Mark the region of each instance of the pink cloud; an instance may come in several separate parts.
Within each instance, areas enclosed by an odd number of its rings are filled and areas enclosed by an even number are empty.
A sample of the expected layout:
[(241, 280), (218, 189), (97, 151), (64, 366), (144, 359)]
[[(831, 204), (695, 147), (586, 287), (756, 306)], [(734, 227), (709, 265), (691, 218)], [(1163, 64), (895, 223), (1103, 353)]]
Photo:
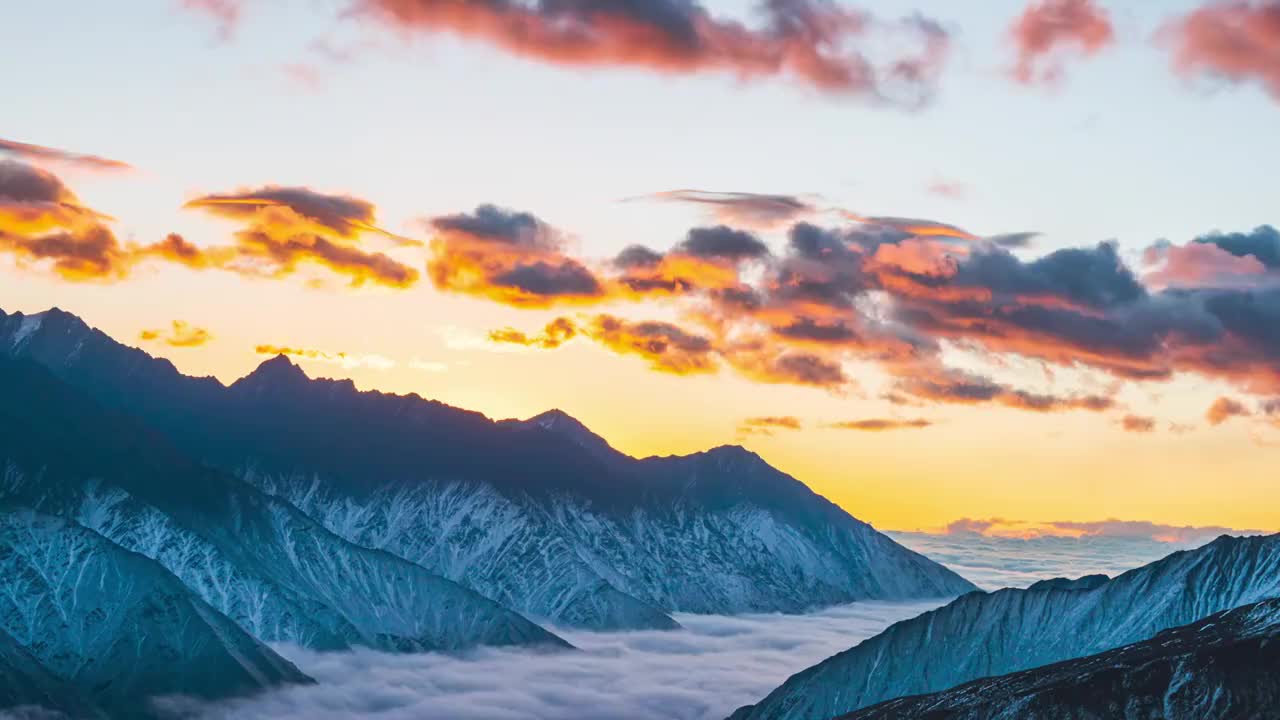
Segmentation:
[(1280, 3), (1275, 0), (1227, 0), (1207, 4), (1172, 22), (1162, 30), (1161, 39), (1172, 48), (1175, 69), (1185, 77), (1208, 75), (1236, 83), (1258, 82), (1275, 98), (1280, 101)]
[(1114, 31), (1108, 13), (1090, 0), (1037, 0), (1031, 4), (1013, 24), (1011, 31), (1017, 50), (1017, 57), (1012, 73), (1017, 81), (1026, 85), (1058, 83), (1064, 74), (1064, 55), (1072, 50), (1091, 57), (1114, 43)]

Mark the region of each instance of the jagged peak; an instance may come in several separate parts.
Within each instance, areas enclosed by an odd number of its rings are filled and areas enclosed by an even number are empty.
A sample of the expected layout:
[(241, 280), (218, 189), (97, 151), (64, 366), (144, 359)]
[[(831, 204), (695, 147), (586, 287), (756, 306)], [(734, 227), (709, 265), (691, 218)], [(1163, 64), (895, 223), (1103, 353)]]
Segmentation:
[(279, 354), (261, 363), (253, 372), (234, 383), (232, 387), (275, 387), (309, 382), (310, 378), (306, 374), (304, 370), (283, 354)]

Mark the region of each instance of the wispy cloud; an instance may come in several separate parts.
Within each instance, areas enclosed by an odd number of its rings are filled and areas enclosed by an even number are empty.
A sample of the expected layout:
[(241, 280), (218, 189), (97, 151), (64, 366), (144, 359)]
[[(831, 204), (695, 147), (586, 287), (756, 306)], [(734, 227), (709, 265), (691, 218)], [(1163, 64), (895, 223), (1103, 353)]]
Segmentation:
[(809, 218), (820, 213), (822, 209), (809, 200), (795, 195), (764, 194), (741, 192), (717, 192), (689, 189), (658, 192), (631, 200), (645, 199), (658, 201), (689, 204), (706, 208), (715, 221), (760, 230), (772, 230), (785, 227), (797, 221)]
[(837, 422), (828, 424), (827, 427), (834, 429), (867, 432), (885, 432), (889, 431), (927, 428), (933, 425), (932, 421), (924, 419), (896, 419), (872, 418)]
[(388, 370), (396, 367), (396, 362), (389, 358), (375, 354), (356, 354), (270, 344), (260, 344), (255, 347), (255, 354), (269, 356), (282, 355), (298, 359), (314, 361), (338, 365), (347, 369), (359, 368), (363, 367), (376, 370)]
[(1156, 426), (1156, 422), (1155, 418), (1133, 415), (1126, 415), (1120, 421), (1123, 429), (1128, 432), (1142, 434), (1154, 432)]
[(24, 160), (37, 162), (41, 161), (83, 169), (107, 172), (123, 172), (133, 170), (132, 166), (124, 162), (94, 155), (77, 153), (59, 149), (0, 138), (0, 154), (12, 156)]
[(802, 429), (803, 425), (801, 420), (793, 416), (764, 416), (747, 418), (740, 422), (737, 429), (737, 434), (741, 436), (756, 435), (771, 436), (777, 431), (794, 431)]

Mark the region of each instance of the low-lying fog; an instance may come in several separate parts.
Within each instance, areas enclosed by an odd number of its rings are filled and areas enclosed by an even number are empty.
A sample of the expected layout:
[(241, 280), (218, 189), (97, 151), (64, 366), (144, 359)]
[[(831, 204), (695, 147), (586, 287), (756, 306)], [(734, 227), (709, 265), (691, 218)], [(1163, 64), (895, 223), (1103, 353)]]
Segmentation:
[[(941, 602), (859, 603), (801, 616), (764, 615), (720, 616), (676, 615), (684, 630), (669, 632), (595, 633), (558, 630), (580, 651), (551, 653), (486, 649), (461, 656), (388, 654), (370, 651), (322, 654), (291, 646), (277, 648), (320, 684), (289, 688), (245, 700), (206, 705), (171, 698), (161, 702), (177, 715), (208, 720), (227, 718), (254, 720), (327, 720), (361, 718), (380, 720), (722, 720), (737, 707), (756, 701), (793, 674), (884, 629), (888, 625), (938, 606)], [(1111, 574), (1152, 561), (1184, 546), (1130, 538), (1020, 540), (966, 535), (894, 534), (897, 540), (950, 566), (985, 589), (1024, 586), (1041, 578), (1099, 573)]]

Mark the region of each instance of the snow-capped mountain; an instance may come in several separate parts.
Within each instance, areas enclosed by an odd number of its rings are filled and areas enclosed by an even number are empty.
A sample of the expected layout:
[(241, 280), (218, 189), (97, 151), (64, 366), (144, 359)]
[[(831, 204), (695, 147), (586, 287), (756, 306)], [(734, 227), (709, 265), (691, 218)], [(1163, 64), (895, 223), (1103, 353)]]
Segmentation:
[(1218, 612), (1280, 596), (1280, 535), (1276, 536), (1249, 538), (1223, 537), (1197, 550), (1180, 552), (1112, 579), (1097, 576), (1074, 581), (1044, 581), (1027, 589), (968, 594), (937, 610), (894, 625), (881, 634), (797, 674), (757, 704), (734, 713), (734, 720), (824, 720), (898, 697), (936, 692), (979, 678), (1000, 675), (1098, 653), (1149, 638), (1161, 630), (1191, 623)]
[(1280, 600), (1270, 600), (1213, 615), (1196, 623), (1161, 632), (1152, 639), (1107, 652), (1000, 677), (981, 679), (940, 693), (897, 699), (844, 716), (841, 720), (1094, 720), (1104, 718), (1119, 720), (1252, 720), (1276, 716), (1280, 703)]
[(545, 644), (566, 647), (566, 643), (509, 609), (399, 557), (352, 544), (331, 533), (285, 501), (267, 495), (234, 478), (189, 460), (162, 437), (149, 433), (129, 418), (102, 408), (33, 363), (3, 359), (0, 368), (0, 460), (5, 463), (0, 480), (0, 497), (77, 522), (122, 547), (158, 561), (201, 597), (264, 642), (286, 641), (327, 650), (363, 645), (389, 650), (456, 650), (481, 645)]
[(357, 544), (388, 551), (531, 616), (566, 625), (598, 629), (675, 627), (667, 612), (797, 611), (860, 599), (898, 599), (953, 596), (975, 589), (966, 580), (882, 535), (744, 449), (725, 447), (687, 457), (634, 459), (621, 454), (568, 415), (555, 411), (524, 422), (493, 422), (483, 416), (417, 397), (358, 391), (349, 381), (312, 380), (285, 358), (275, 358), (232, 386), (182, 376), (168, 363), (119, 344), (64, 312), (50, 311), (37, 316), (0, 317), (0, 351), (35, 360), (104, 403), (136, 415), (200, 459), (233, 472), (297, 506), (333, 532)]
[[(75, 706), (75, 696), (82, 692), (113, 718), (146, 717), (148, 698), (177, 694), (208, 699), (248, 693), (284, 683), (310, 681), (300, 671), (204, 602), (156, 562), (124, 550), (91, 531), (60, 519), (9, 506), (0, 513), (0, 576), (5, 579), (5, 592), (0, 593), (0, 629), (39, 663), (21, 669), (41, 683), (48, 684), (47, 672), (78, 691), (56, 701), (55, 706)], [(26, 691), (39, 694), (60, 693), (60, 687), (26, 687)]]

